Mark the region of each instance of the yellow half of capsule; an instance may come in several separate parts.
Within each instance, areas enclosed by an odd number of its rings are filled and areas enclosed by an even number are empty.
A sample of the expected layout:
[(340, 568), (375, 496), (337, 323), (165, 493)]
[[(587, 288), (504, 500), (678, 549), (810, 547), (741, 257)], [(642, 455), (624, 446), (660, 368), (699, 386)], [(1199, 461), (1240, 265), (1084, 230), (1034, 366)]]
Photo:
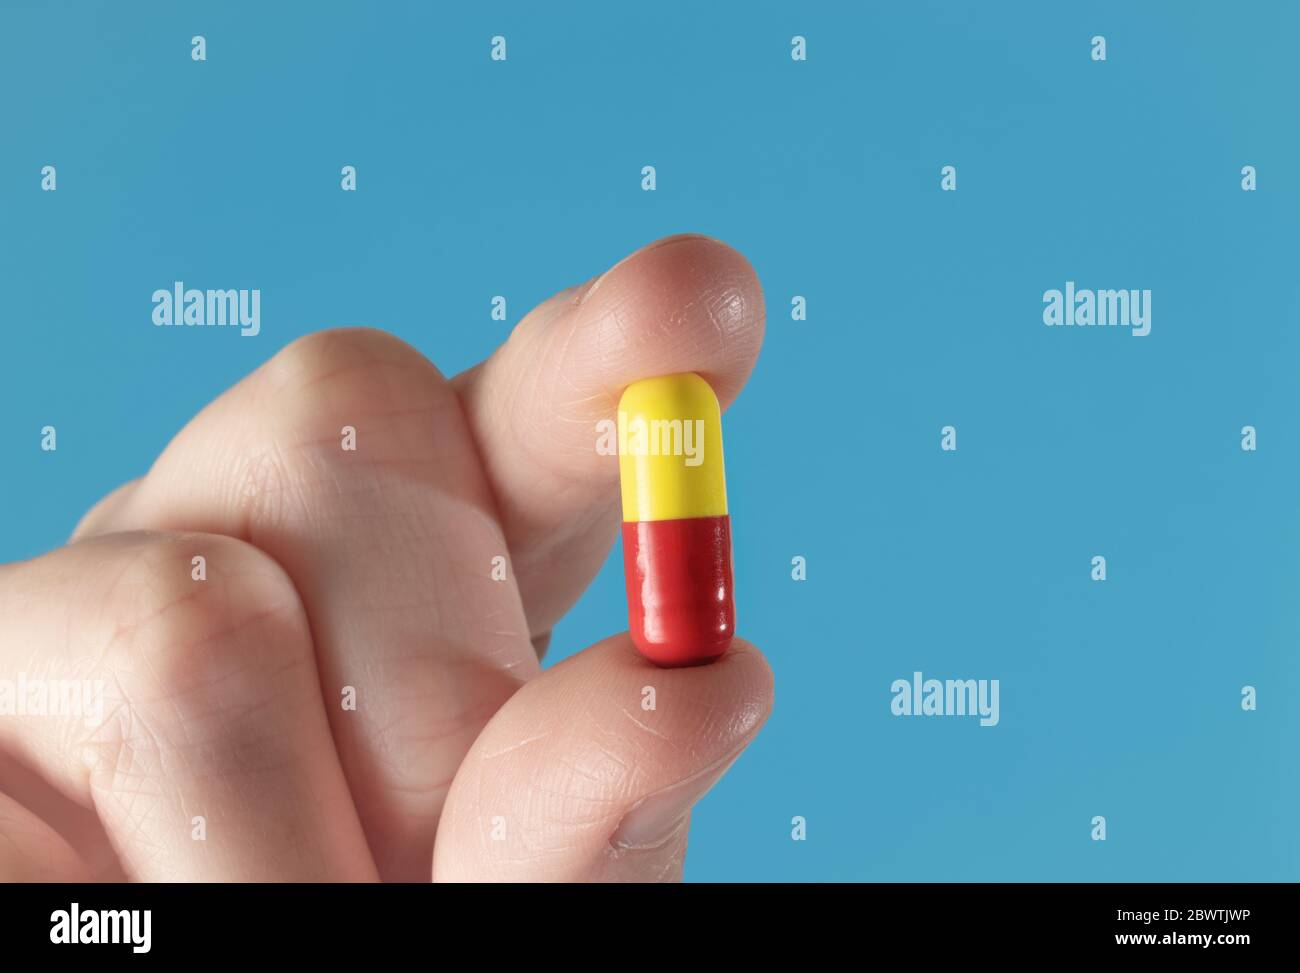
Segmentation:
[(619, 402), (618, 427), (623, 518), (626, 523), (727, 515), (727, 506), (719, 403), (707, 381), (692, 372), (641, 380), (627, 387)]

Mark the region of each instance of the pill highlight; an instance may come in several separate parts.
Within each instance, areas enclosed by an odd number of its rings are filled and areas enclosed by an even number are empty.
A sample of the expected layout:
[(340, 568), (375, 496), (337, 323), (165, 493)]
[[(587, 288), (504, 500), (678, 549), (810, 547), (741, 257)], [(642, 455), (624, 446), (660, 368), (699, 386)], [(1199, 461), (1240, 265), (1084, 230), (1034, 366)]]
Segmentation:
[(675, 667), (707, 664), (726, 652), (735, 630), (730, 527), (727, 505), (719, 403), (707, 381), (692, 372), (642, 380), (627, 387), (619, 402), (618, 427), (623, 519), (622, 534), (631, 637), (640, 651), (658, 665)]

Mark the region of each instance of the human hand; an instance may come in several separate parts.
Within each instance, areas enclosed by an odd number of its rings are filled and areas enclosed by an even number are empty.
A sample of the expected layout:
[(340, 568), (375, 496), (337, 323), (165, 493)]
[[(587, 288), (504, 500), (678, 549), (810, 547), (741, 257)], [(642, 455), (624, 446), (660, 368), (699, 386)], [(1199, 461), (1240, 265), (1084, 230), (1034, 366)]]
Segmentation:
[[(173, 440), (146, 476), (113, 492), (87, 514), (67, 546), (28, 562), (0, 566), (0, 687), (95, 685), (103, 714), (0, 715), (0, 880), (303, 881), (642, 881), (680, 878), (691, 807), (757, 733), (771, 708), (771, 675), (759, 652), (741, 640), (710, 667), (656, 669), (617, 634), (542, 673), (537, 662), (552, 629), (602, 566), (619, 528), (617, 457), (596, 454), (596, 422), (613, 415), (621, 388), (642, 377), (694, 370), (709, 380), (724, 407), (738, 395), (761, 345), (765, 312), (757, 278), (742, 255), (703, 236), (677, 236), (653, 243), (582, 286), (561, 292), (532, 311), (488, 360), (449, 381), (410, 346), (379, 330), (325, 331), (294, 342), (203, 410)], [(356, 451), (342, 449), (342, 429), (354, 427)], [(506, 557), (506, 580), (491, 577), (496, 557)], [(646, 686), (654, 687), (655, 709), (641, 707)]]

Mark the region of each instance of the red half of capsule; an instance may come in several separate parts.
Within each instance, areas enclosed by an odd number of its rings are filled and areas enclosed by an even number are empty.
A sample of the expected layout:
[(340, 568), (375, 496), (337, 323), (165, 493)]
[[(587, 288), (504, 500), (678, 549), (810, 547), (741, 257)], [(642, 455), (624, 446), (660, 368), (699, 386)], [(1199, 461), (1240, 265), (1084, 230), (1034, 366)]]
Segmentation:
[(735, 631), (735, 620), (729, 515), (672, 520), (623, 522), (622, 532), (631, 635), (639, 650), (658, 665), (673, 667), (703, 665), (726, 653)]

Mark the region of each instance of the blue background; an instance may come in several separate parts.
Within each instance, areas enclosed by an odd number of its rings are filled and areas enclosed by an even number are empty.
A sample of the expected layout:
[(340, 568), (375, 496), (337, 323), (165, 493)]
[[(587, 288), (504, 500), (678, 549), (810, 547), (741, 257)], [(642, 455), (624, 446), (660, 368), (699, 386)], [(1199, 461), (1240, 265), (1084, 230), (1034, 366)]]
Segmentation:
[[(891, 4), (658, 2), (638, 5), (366, 3), (1, 3), (0, 11), (0, 561), (30, 557), (60, 543), (98, 496), (141, 472), (195, 411), (296, 336), (329, 326), (381, 325), (418, 346), (450, 374), (487, 355), (528, 306), (660, 235), (689, 230), (720, 236), (750, 256), (768, 294), (768, 340), (753, 379), (725, 421), (742, 632), (766, 651), (776, 672), (776, 711), (755, 745), (696, 811), (686, 876), (712, 880), (1294, 880), (1300, 877), (1297, 697), (1300, 435), (1297, 389), (1300, 246), (1299, 9), (1292, 3)], [(154, 328), (149, 295), (174, 280), (263, 290), (261, 336)], [(889, 685), (913, 673), (1001, 680), (1001, 723), (891, 717)], [(1153, 330), (1044, 328), (1041, 295), (1069, 279), (1083, 287), (1152, 289)], [(618, 553), (558, 631), (548, 663), (627, 624)], [(358, 166), (360, 191), (339, 192), (341, 165)], [(509, 296), (510, 321), (489, 320), (491, 295)], [(958, 192), (940, 192), (940, 166), (958, 166)], [(39, 429), (58, 427), (58, 453), (40, 452)], [(507, 36), (509, 61), (489, 60), (491, 35)], [(39, 190), (43, 165), (58, 165), (58, 192)], [(208, 62), (190, 61), (191, 35), (207, 36)], [(957, 426), (959, 451), (941, 452), (939, 429)], [(1241, 711), (1242, 685), (1258, 686), (1259, 711)], [(1259, 167), (1258, 192), (1240, 190), (1244, 164)], [(1257, 453), (1239, 448), (1244, 424), (1260, 430)], [(1109, 580), (1090, 580), (1092, 555), (1108, 557)], [(808, 37), (808, 61), (790, 60), (792, 35)], [(1108, 841), (1090, 841), (1092, 816), (1107, 816)], [(658, 167), (658, 191), (640, 191), (644, 164)], [(808, 581), (791, 581), (791, 556), (808, 558)], [(1090, 60), (1092, 35), (1107, 37), (1108, 61)], [(808, 297), (808, 321), (790, 320), (794, 294)], [(792, 816), (807, 818), (807, 841), (790, 840)]]

